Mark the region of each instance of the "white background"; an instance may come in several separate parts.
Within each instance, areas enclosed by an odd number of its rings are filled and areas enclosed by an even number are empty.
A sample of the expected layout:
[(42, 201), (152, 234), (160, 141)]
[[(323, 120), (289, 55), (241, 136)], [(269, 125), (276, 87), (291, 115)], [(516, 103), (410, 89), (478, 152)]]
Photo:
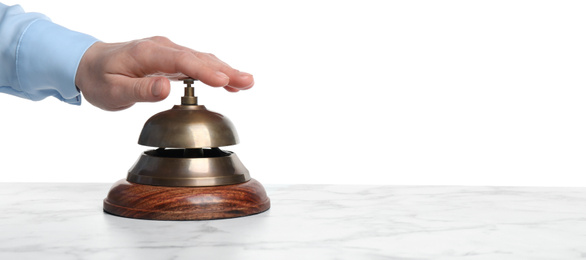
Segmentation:
[[(71, 29), (87, 33), (107, 42), (120, 42), (157, 35), (166, 36), (178, 43), (198, 50), (213, 53), (236, 68), (255, 74), (256, 84), (253, 89), (235, 94), (201, 85), (197, 90), (201, 104), (230, 118), (238, 129), (241, 143), (227, 149), (236, 152), (255, 178), (264, 183), (322, 183), (365, 184), (574, 186), (586, 186), (586, 2), (580, 1), (303, 1), (39, 1), (2, 1), (8, 5), (20, 3), (27, 12), (43, 12), (55, 22)], [(136, 143), (143, 124), (150, 116), (179, 102), (183, 89), (177, 82), (170, 96), (163, 102), (137, 105), (123, 112), (104, 112), (84, 101), (82, 107), (70, 106), (51, 97), (38, 103), (0, 94), (0, 180), (40, 182), (113, 182), (126, 177), (126, 172), (145, 148)]]

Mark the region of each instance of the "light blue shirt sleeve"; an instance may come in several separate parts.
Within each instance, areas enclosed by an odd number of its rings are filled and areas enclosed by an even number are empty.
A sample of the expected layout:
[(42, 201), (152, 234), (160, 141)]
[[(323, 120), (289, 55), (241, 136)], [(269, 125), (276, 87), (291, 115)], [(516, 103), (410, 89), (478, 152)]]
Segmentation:
[(75, 84), (75, 77), (80, 60), (87, 49), (98, 40), (93, 37), (85, 34), (69, 30), (53, 23), (44, 15), (37, 13), (26, 13), (19, 5), (7, 6), (0, 3), (0, 92), (6, 93), (36, 101), (52, 96), (71, 104), (81, 105), (81, 95)]

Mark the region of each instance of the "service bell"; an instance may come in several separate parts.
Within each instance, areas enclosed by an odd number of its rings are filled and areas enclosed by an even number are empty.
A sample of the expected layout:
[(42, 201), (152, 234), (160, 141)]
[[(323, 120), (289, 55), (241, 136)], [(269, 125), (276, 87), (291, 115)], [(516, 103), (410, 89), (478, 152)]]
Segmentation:
[(139, 138), (138, 144), (157, 148), (142, 153), (137, 161), (129, 170), (127, 178), (115, 183), (104, 202), (104, 211), (115, 215), (133, 218), (167, 220), (196, 220), (238, 217), (259, 213), (267, 210), (270, 206), (270, 202), (263, 186), (257, 181), (251, 178), (247, 169), (233, 152), (220, 149), (220, 147), (235, 145), (239, 140), (236, 130), (229, 119), (198, 104), (192, 85), (195, 81), (189, 78), (183, 81), (187, 85), (180, 105), (175, 105), (172, 109), (155, 114), (145, 123)]

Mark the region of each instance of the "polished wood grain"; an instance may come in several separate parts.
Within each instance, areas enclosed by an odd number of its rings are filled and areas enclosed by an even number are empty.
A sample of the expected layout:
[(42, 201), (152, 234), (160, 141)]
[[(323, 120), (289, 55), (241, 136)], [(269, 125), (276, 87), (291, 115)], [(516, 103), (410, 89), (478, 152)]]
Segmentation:
[(159, 220), (205, 220), (240, 217), (259, 213), (268, 210), (270, 206), (270, 201), (263, 186), (254, 179), (240, 184), (209, 187), (173, 187), (145, 185), (132, 183), (123, 179), (114, 184), (104, 202), (104, 211), (119, 216), (133, 218)]

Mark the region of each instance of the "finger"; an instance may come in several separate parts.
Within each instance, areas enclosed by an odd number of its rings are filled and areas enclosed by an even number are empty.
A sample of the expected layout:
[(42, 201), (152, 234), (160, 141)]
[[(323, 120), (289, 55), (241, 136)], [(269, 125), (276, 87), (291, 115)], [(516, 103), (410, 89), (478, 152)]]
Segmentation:
[(228, 86), (241, 90), (244, 90), (252, 88), (254, 84), (254, 79), (252, 75), (244, 72), (238, 72), (238, 74), (236, 75), (229, 75), (230, 79)]
[(133, 78), (121, 76), (117, 85), (120, 90), (117, 91), (122, 105), (125, 103), (129, 105), (139, 102), (154, 102), (163, 100), (170, 94), (170, 83), (168, 79), (164, 77), (155, 77)]
[(223, 88), (230, 92), (237, 92), (240, 90), (232, 87), (226, 86)]
[(230, 77), (223, 71), (228, 71), (233, 70), (226, 64), (217, 59), (213, 54), (201, 53), (188, 49), (186, 50), (181, 50), (177, 59), (178, 65), (183, 73), (201, 81), (206, 84), (215, 87), (220, 87), (227, 86), (230, 82)]
[(233, 68), (226, 63), (221, 60), (214, 55), (210, 53), (201, 53), (193, 51), (196, 56), (218, 70), (225, 74), (229, 77), (229, 81), (227, 85), (235, 89), (243, 90), (251, 88), (254, 84), (254, 80), (252, 75), (248, 73), (237, 70)]

